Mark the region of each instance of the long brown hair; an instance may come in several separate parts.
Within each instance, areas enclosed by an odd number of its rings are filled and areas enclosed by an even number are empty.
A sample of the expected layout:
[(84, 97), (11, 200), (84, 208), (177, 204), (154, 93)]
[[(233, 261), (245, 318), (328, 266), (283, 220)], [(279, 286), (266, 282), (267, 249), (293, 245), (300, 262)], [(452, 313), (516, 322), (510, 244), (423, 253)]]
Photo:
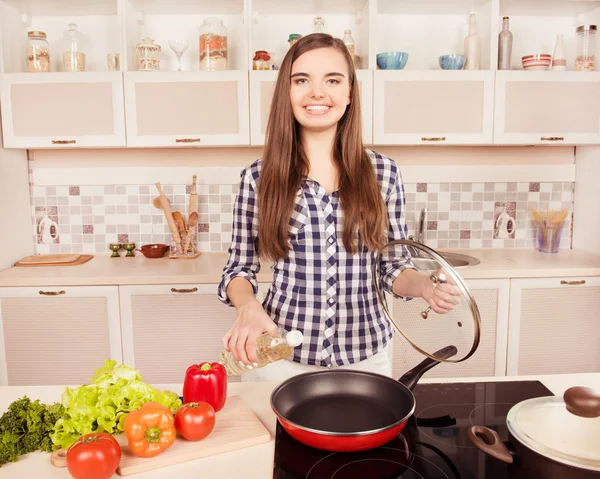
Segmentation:
[(309, 174), (309, 162), (300, 140), (300, 128), (293, 114), (290, 98), (292, 64), (301, 55), (314, 49), (332, 47), (343, 54), (348, 67), (350, 87), (350, 103), (338, 123), (333, 148), (333, 157), (339, 172), (339, 196), (344, 218), (342, 239), (347, 252), (356, 253), (359, 247), (353, 236), (359, 231), (359, 241), (370, 250), (374, 251), (382, 246), (387, 225), (387, 215), (373, 166), (362, 142), (362, 132), (360, 98), (353, 61), (343, 42), (327, 34), (311, 34), (301, 38), (288, 52), (281, 65), (276, 84), (266, 131), (266, 140), (258, 185), (258, 239), (260, 256), (276, 260), (287, 258), (289, 250), (289, 223), (297, 194), (303, 180)]

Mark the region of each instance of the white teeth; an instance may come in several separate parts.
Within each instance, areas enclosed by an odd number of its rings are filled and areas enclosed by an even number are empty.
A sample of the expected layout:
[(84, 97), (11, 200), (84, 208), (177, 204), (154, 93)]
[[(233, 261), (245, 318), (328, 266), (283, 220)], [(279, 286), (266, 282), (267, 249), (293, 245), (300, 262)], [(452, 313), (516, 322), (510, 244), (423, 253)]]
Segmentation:
[(329, 107), (324, 105), (318, 105), (313, 106), (307, 106), (306, 109), (312, 111), (324, 111), (329, 109)]

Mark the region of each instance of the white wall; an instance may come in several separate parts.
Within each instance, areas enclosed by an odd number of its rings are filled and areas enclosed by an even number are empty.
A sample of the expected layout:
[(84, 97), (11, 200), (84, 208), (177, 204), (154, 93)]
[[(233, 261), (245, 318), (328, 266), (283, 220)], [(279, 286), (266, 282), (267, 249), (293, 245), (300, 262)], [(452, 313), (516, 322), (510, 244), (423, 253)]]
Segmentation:
[(576, 154), (576, 180), (574, 202), (574, 216), (573, 249), (578, 249), (600, 255), (600, 147), (577, 147)]

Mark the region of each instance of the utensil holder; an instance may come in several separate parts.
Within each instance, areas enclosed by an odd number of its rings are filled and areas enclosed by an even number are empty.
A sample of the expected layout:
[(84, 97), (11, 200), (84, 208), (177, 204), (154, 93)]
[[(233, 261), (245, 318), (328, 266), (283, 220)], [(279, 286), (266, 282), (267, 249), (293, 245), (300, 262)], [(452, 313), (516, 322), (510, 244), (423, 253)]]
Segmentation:
[[(197, 239), (196, 235), (193, 235), (190, 247), (187, 252), (183, 252), (173, 240), (171, 240), (169, 250), (169, 259), (192, 259), (196, 258), (201, 255), (197, 248)], [(182, 233), (181, 238), (181, 242), (182, 248), (186, 243), (186, 235)]]
[(537, 238), (537, 248), (539, 252), (548, 253), (558, 253), (561, 239), (564, 222), (536, 222)]

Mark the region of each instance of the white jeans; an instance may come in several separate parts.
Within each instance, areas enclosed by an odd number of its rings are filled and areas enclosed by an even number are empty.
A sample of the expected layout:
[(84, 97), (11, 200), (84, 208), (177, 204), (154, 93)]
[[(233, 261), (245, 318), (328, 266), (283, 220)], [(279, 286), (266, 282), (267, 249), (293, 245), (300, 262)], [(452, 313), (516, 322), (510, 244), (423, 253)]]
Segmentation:
[[(328, 368), (319, 366), (307, 365), (289, 360), (282, 360), (267, 365), (262, 368), (245, 372), (241, 377), (242, 382), (248, 382), (271, 381), (282, 382), (296, 375), (308, 372), (327, 370)], [(391, 377), (392, 373), (391, 363), (387, 346), (376, 354), (360, 362), (353, 364), (341, 366), (332, 366), (331, 369), (350, 370), (358, 370), (376, 373)]]

